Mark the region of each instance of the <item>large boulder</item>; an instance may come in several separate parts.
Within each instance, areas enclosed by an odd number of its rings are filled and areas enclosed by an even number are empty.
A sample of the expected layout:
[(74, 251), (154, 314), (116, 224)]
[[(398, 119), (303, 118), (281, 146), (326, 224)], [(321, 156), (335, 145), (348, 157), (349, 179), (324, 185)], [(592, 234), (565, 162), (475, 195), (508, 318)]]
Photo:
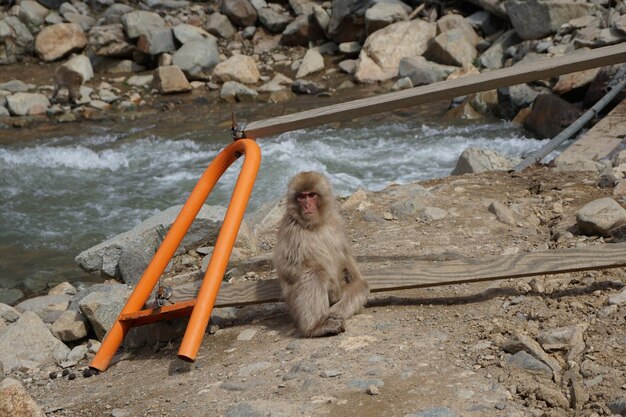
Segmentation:
[(449, 14), (442, 17), (437, 22), (438, 33), (442, 33), (453, 29), (461, 31), (463, 33), (463, 37), (474, 47), (479, 43), (480, 37), (477, 35), (472, 26), (471, 23), (462, 16), (457, 14)]
[(18, 116), (35, 115), (44, 114), (50, 105), (49, 99), (44, 94), (21, 92), (6, 97), (7, 105), (8, 109), (12, 115)]
[(176, 47), (173, 34), (171, 28), (159, 28), (157, 29), (148, 29), (145, 34), (143, 34), (138, 38), (137, 47), (140, 51), (150, 55), (158, 55), (162, 53), (167, 53), (175, 51)]
[(372, 0), (332, 0), (332, 12), (328, 28), (328, 34), (334, 41), (338, 43), (354, 41), (361, 41), (364, 37), (365, 27), (363, 18), (367, 10), (372, 3)]
[(134, 46), (127, 42), (124, 32), (124, 28), (122, 24), (115, 23), (107, 25), (93, 27), (89, 32), (89, 41), (90, 45), (98, 56), (121, 58), (126, 57), (130, 57), (135, 48)]
[(360, 61), (355, 73), (356, 80), (360, 82), (369, 82), (389, 80), (398, 74), (398, 66), (402, 58), (420, 56), (426, 51), (429, 43), (436, 35), (436, 26), (419, 19), (405, 22), (398, 22), (377, 31), (367, 38), (359, 57)]
[(208, 32), (214, 35), (222, 38), (227, 39), (233, 36), (236, 32), (235, 28), (228, 18), (228, 17), (223, 14), (219, 13), (211, 13), (207, 18), (205, 22), (204, 27)]
[(567, 101), (554, 94), (543, 94), (538, 96), (535, 100), (531, 111), (524, 121), (524, 127), (534, 133), (543, 138), (551, 138), (555, 136), (568, 126), (574, 122), (583, 113), (580, 109)]
[(613, 199), (608, 197), (592, 201), (588, 203), (577, 212), (576, 217), (578, 227), (581, 233), (587, 235), (598, 235), (606, 237), (610, 236), (612, 230), (617, 228), (626, 224), (626, 210), (618, 203)]
[(486, 51), (481, 54), (477, 61), (479, 66), (490, 69), (501, 69), (504, 65), (505, 59), (505, 55), (504, 53), (508, 48), (521, 42), (521, 40), (515, 31), (516, 30), (510, 30), (498, 37), (498, 38)]
[(32, 52), (34, 48), (34, 39), (27, 26), (22, 23), (16, 16), (8, 16), (0, 20), (0, 64), (8, 64), (15, 63), (21, 55), (28, 54)]
[(54, 61), (64, 57), (73, 52), (81, 51), (87, 44), (88, 40), (82, 28), (78, 25), (74, 23), (61, 23), (49, 26), (40, 31), (35, 40), (35, 49), (38, 55), (45, 61)]
[(464, 150), (458, 160), (456, 166), (450, 175), (461, 175), (467, 173), (473, 173), (497, 170), (509, 170), (515, 166), (520, 160), (507, 157), (495, 151), (487, 149), (475, 148), (470, 147)]
[(165, 28), (166, 24), (163, 18), (158, 13), (142, 10), (137, 10), (124, 14), (121, 19), (122, 23), (124, 26), (128, 38), (135, 39), (142, 35), (146, 35), (151, 30), (157, 30)]
[[(141, 248), (153, 255), (161, 242), (162, 238), (170, 228), (182, 207), (181, 205), (172, 207), (149, 218), (131, 230), (116, 236), (82, 252), (75, 259), (76, 263), (85, 271), (100, 276), (121, 278), (118, 266), (121, 255), (126, 248)], [(204, 205), (195, 219), (178, 249), (180, 253), (215, 241), (224, 217), (226, 208), (221, 207)]]
[(230, 81), (235, 81), (244, 84), (256, 84), (260, 79), (260, 74), (255, 61), (253, 58), (245, 55), (233, 55), (233, 56), (224, 61), (219, 63), (215, 68), (213, 72), (213, 76), (215, 80), (223, 82)]
[(209, 79), (215, 66), (220, 62), (220, 55), (216, 40), (213, 36), (203, 40), (194, 40), (185, 44), (172, 55), (172, 63), (181, 69), (189, 80), (204, 80)]
[(238, 82), (234, 81), (226, 81), (223, 85), (220, 91), (220, 98), (228, 102), (234, 103), (235, 102), (245, 102), (254, 101), (258, 94), (256, 91)]
[(565, 23), (569, 22), (570, 20), (590, 14), (595, 6), (590, 2), (584, 2), (572, 0), (506, 0), (505, 7), (509, 18), (514, 28), (520, 37), (525, 40), (534, 39), (539, 39), (554, 33)]
[(454, 28), (456, 29), (449, 29), (437, 35), (430, 45), (428, 53), (430, 58), (434, 61), (446, 65), (454, 65), (463, 67), (471, 65), (478, 54), (476, 48), (472, 45), (472, 41), (467, 36), (463, 30)]
[(54, 336), (38, 315), (33, 312), (27, 311), (21, 315), (19, 319), (0, 334), (0, 361), (6, 373), (18, 368), (25, 362), (34, 362), (38, 364), (51, 365), (64, 361), (70, 350), (66, 345)]

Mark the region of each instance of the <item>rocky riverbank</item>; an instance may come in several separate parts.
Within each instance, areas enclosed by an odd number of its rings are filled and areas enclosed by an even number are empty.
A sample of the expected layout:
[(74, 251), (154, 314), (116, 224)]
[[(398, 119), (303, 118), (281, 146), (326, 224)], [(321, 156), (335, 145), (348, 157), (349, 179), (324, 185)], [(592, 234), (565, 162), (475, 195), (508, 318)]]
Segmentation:
[[(26, 0), (0, 5), (0, 62), (7, 70), (0, 74), (0, 121), (6, 128), (50, 120), (60, 122), (113, 117), (145, 108), (167, 111), (184, 100), (211, 107), (221, 102), (254, 101), (273, 103), (293, 100), (296, 95), (346, 95), (346, 91), (377, 82), (386, 90), (408, 88), (554, 56), (562, 56), (576, 50), (609, 45), (626, 41), (626, 9), (623, 3), (566, 1), (557, 2), (480, 0), (450, 4), (393, 1), (361, 3), (353, 0), (269, 2), (262, 0), (229, 0), (218, 3), (180, 0), (148, 1), (127, 4), (101, 0), (90, 2), (47, 0)], [(458, 98), (453, 104), (453, 117), (476, 118), (486, 113), (518, 121), (540, 136), (551, 136), (600, 98), (617, 68), (601, 68)], [(84, 80), (75, 103), (69, 103), (65, 87), (71, 87), (67, 79), (53, 81), (55, 69), (61, 65), (69, 69)], [(536, 98), (552, 97), (542, 118), (527, 117)], [(61, 87), (59, 96), (53, 97), (57, 87)]]
[[(76, 260), (100, 259), (98, 273), (106, 274), (107, 266), (124, 273), (120, 280), (78, 289), (66, 283), (51, 289), (47, 295), (23, 301), (13, 307), (0, 304), (0, 360), (6, 377), (0, 386), (0, 410), (16, 415), (86, 416), (216, 415), (324, 415), (405, 416), (502, 416), (585, 416), (624, 415), (626, 399), (625, 325), (626, 277), (624, 269), (570, 273), (551, 278), (544, 276), (371, 295), (364, 313), (349, 321), (347, 333), (334, 338), (300, 339), (281, 303), (215, 310), (196, 363), (191, 365), (175, 358), (185, 322), (169, 321), (132, 330), (109, 370), (96, 376), (88, 367), (104, 335), (123, 306), (146, 259), (145, 253), (153, 251), (150, 241), (172, 222), (167, 211), (137, 228), (88, 250)], [(375, 192), (359, 190), (340, 204), (362, 270), (392, 267), (397, 261), (470, 258), (563, 248), (610, 244), (623, 241), (626, 219), (623, 184), (618, 189), (597, 172), (534, 168), (515, 174), (487, 171), (398, 186)], [(225, 280), (229, 282), (274, 278), (269, 257), (275, 241), (274, 230), (280, 203), (256, 212), (243, 226)], [(201, 215), (202, 227), (192, 233), (162, 282), (174, 286), (201, 276), (211, 252), (211, 230), (217, 229), (220, 208), (207, 207)], [(619, 169), (626, 168), (623, 153), (612, 162)], [(477, 158), (459, 165), (478, 166)]]

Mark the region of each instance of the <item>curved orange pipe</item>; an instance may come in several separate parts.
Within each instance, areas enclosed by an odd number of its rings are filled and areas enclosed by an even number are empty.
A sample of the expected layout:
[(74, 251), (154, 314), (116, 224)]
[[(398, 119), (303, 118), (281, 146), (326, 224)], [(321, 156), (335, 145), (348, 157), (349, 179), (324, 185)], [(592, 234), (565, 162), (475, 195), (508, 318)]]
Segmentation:
[(182, 345), (178, 355), (187, 360), (194, 360), (210, 317), (225, 270), (259, 169), (261, 157), (260, 149), (253, 139), (239, 139), (222, 150), (207, 168), (194, 188), (179, 214), (112, 327), (106, 335), (98, 352), (89, 367), (102, 371), (106, 370), (113, 356), (121, 344), (127, 332), (132, 326), (120, 320), (123, 315), (139, 311), (145, 304), (165, 269), (214, 186), (229, 166), (241, 156), (245, 155), (244, 163), (238, 179), (206, 273), (196, 301), (183, 341), (186, 351)]

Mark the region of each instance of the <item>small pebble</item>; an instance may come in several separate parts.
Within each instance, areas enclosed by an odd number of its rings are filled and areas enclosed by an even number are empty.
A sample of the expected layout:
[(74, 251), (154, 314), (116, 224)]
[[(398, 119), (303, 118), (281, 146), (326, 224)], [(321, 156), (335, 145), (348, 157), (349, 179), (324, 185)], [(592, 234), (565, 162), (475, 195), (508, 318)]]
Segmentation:
[(379, 390), (376, 386), (372, 385), (369, 385), (367, 389), (367, 394), (372, 395), (379, 395), (380, 391)]
[(76, 378), (76, 374), (72, 372), (72, 373), (69, 374), (68, 377), (69, 380), (74, 380)]
[(49, 377), (49, 378), (54, 380), (55, 379), (57, 378), (57, 374), (55, 370), (54, 372), (50, 372)]

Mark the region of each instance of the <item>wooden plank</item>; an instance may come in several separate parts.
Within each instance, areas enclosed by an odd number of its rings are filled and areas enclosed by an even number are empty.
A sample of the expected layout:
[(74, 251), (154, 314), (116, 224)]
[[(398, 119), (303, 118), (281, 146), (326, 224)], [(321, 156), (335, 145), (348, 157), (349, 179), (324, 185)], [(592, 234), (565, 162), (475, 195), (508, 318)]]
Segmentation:
[(259, 138), (284, 132), (336, 122), (399, 109), (440, 100), (449, 99), (469, 94), (528, 82), (574, 72), (626, 62), (626, 42), (614, 45), (588, 51), (581, 51), (559, 57), (542, 59), (537, 61), (450, 80), (367, 98), (258, 121), (250, 123), (245, 129), (245, 136), (251, 138)]
[[(430, 261), (408, 262), (399, 263), (393, 267), (363, 271), (363, 275), (368, 282), (372, 292), (386, 291), (495, 280), (533, 276), (622, 267), (626, 266), (626, 243), (596, 245), (582, 248), (561, 249), (540, 252), (522, 253), (513, 255), (463, 259), (435, 262)], [(215, 306), (220, 307), (280, 301), (280, 289), (276, 279), (229, 284), (222, 284)], [(194, 297), (192, 284), (187, 295), (174, 289), (178, 297)]]
[(573, 143), (558, 156), (557, 159), (562, 158), (566, 160), (574, 160), (580, 157), (596, 161), (607, 156), (620, 146), (626, 136), (626, 99), (617, 105), (614, 109), (587, 132)]

